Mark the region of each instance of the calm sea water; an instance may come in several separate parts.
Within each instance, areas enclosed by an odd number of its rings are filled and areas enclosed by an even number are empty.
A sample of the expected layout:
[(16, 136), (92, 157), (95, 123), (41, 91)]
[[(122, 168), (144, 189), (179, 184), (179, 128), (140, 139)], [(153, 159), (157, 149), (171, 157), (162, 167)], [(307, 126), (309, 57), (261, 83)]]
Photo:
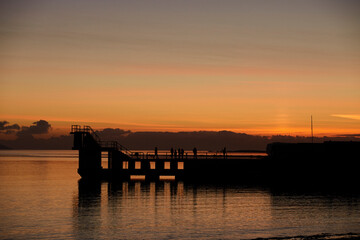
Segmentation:
[(249, 239), (322, 234), (320, 233), (339, 234), (351, 232), (360, 233), (360, 197), (359, 193), (317, 192), (296, 193), (287, 191), (275, 191), (270, 188), (233, 185), (195, 185), (178, 182), (154, 182), (90, 183), (82, 182), (77, 174), (77, 151), (11, 151), (0, 151), (0, 238), (6, 239), (178, 239)]

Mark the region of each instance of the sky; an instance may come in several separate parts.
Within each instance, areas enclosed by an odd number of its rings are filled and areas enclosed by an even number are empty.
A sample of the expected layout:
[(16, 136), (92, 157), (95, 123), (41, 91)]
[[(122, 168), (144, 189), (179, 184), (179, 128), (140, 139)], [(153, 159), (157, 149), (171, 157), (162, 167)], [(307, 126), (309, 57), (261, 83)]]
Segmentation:
[(68, 133), (72, 124), (87, 124), (96, 128), (117, 127), (134, 131), (174, 131), (225, 130), (262, 135), (282, 134), (310, 136), (310, 117), (314, 118), (314, 132), (316, 136), (360, 133), (360, 1), (340, 0), (275, 0), (217, 0), (162, 0), (125, 1), (61, 0), (32, 1), (2, 0), (0, 4), (0, 121), (7, 121), (11, 124), (28, 125), (41, 119), (51, 122), (53, 133)]

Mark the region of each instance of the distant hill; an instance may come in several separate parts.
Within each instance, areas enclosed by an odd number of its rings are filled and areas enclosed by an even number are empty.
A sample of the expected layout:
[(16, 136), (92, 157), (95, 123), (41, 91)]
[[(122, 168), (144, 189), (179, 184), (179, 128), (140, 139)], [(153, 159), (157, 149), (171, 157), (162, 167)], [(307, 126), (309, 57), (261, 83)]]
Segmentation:
[[(265, 152), (267, 144), (275, 142), (294, 143), (309, 143), (313, 141), (316, 143), (321, 143), (325, 141), (359, 141), (360, 134), (335, 137), (315, 137), (295, 136), (280, 135), (268, 136), (251, 135), (244, 133), (237, 133), (229, 131), (203, 131), (181, 132), (132, 132), (127, 130), (107, 128), (96, 132), (103, 141), (117, 141), (122, 145), (131, 150), (151, 150), (156, 147), (160, 150), (166, 150), (182, 148), (185, 150), (192, 150), (195, 146), (198, 150), (217, 151), (221, 151), (226, 147), (227, 152), (231, 152), (235, 150), (243, 152), (251, 151), (252, 152)], [(36, 138), (29, 134), (18, 134), (16, 139), (8, 140), (0, 140), (0, 149), (49, 149), (56, 150), (64, 149), (68, 150), (72, 149), (74, 139), (73, 135), (67, 135), (55, 136), (48, 139)]]
[(0, 149), (12, 149), (4, 145), (0, 144)]

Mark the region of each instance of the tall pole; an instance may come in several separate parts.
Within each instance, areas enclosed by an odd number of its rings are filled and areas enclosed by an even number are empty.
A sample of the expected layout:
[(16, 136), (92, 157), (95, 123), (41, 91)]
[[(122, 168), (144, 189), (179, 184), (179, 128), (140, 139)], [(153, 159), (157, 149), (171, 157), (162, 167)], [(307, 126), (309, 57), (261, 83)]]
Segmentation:
[(314, 142), (313, 133), (313, 119), (311, 114), (311, 132), (312, 140), (312, 144)]

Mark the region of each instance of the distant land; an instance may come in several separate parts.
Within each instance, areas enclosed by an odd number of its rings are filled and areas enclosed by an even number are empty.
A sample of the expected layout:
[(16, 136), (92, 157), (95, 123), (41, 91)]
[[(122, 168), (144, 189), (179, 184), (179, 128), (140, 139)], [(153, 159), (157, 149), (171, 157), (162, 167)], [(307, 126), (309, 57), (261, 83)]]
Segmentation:
[[(219, 151), (226, 147), (228, 152), (235, 151), (265, 151), (267, 144), (274, 142), (299, 143), (304, 143), (312, 141), (311, 137), (279, 135), (267, 136), (250, 135), (245, 133), (237, 133), (230, 131), (202, 131), (180, 132), (134, 132), (127, 130), (116, 128), (106, 128), (101, 130), (97, 130), (96, 133), (104, 141), (117, 141), (122, 145), (131, 150), (150, 150), (156, 147), (160, 150), (167, 150), (171, 148), (182, 148), (186, 150), (192, 150), (195, 146), (198, 150)], [(0, 149), (42, 149), (67, 150), (72, 149), (73, 141), (73, 136), (69, 134), (53, 137), (46, 139), (37, 137), (51, 132), (52, 127), (50, 123), (45, 120), (39, 120), (28, 126), (20, 126), (17, 124), (11, 124), (7, 121), (0, 121), (0, 133), (2, 136), (9, 135), (13, 136), (12, 140), (0, 139)], [(359, 141), (360, 134), (353, 134), (334, 137), (315, 137), (313, 142), (320, 143), (327, 141)]]

